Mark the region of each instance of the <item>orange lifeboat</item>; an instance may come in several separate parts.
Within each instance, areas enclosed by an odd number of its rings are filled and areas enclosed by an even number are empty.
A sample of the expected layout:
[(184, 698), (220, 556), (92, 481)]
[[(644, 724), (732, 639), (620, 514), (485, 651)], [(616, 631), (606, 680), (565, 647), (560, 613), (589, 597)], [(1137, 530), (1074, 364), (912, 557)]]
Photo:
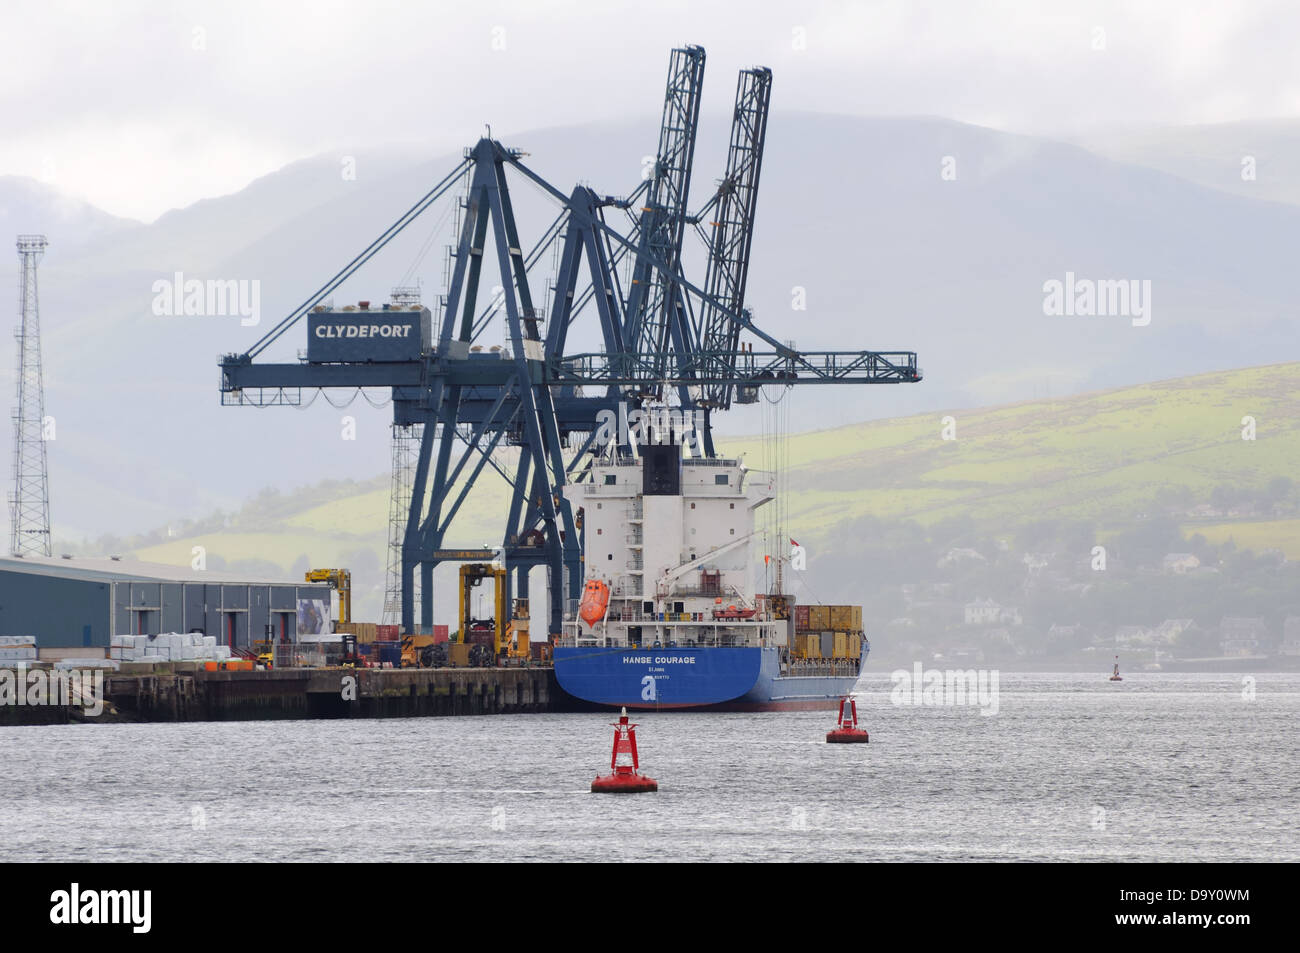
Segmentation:
[(589, 580), (585, 585), (579, 608), (579, 616), (588, 626), (593, 627), (604, 618), (609, 600), (609, 587), (601, 580)]

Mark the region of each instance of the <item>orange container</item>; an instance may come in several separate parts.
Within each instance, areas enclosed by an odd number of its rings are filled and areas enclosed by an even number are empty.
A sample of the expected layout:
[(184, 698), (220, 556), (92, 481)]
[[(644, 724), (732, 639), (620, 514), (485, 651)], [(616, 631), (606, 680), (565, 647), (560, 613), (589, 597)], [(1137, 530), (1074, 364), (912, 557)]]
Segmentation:
[(206, 661), (204, 664), (205, 671), (217, 671), (220, 664), (216, 661)]

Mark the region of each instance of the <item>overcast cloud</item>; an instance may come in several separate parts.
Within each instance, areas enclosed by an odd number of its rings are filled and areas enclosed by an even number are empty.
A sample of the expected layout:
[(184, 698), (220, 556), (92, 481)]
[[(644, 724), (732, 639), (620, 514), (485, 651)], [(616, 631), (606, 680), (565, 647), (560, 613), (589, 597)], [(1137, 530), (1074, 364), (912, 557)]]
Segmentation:
[(734, 69), (760, 63), (779, 71), (773, 108), (879, 115), (929, 114), (1029, 133), (1066, 134), (1109, 122), (1199, 123), (1296, 116), (1300, 111), (1300, 76), (1294, 50), (1300, 11), (1295, 5), (1263, 2), (1024, 3), (990, 2), (912, 3), (771, 2), (722, 4), (668, 0), (631, 3), (532, 0), (492, 3), (302, 2), (42, 3), (7, 11), (0, 55), (0, 105), (6, 128), (0, 140), (0, 173), (32, 176), (116, 214), (150, 220), (167, 209), (231, 191), (295, 159), (360, 143), (416, 142), (446, 148), (475, 140), (487, 121), (502, 139), (527, 129), (654, 113), (670, 46), (704, 44), (711, 66), (704, 109), (717, 112), (730, 106)]

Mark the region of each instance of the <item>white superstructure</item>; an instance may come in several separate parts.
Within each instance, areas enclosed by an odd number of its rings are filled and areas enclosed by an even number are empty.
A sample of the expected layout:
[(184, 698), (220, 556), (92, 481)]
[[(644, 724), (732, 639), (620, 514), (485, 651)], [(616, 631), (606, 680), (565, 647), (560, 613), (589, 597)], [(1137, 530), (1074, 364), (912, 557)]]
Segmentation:
[(639, 456), (606, 457), (592, 468), (590, 479), (567, 486), (563, 491), (581, 517), (584, 534), (584, 583), (596, 579), (609, 587), (606, 615), (593, 626), (579, 618), (579, 602), (569, 606), (564, 617), (566, 644), (653, 645), (785, 645), (785, 622), (774, 622), (754, 583), (755, 511), (772, 499), (772, 485), (765, 475), (747, 470), (739, 460), (682, 457), (679, 445), (643, 446)]

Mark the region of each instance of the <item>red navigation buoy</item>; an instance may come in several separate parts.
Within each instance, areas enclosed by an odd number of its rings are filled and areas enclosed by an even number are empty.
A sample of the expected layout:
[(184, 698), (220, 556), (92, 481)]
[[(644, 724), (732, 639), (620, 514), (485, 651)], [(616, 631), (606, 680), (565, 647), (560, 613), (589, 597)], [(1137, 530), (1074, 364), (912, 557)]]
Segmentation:
[(867, 743), (869, 739), (868, 732), (857, 727), (856, 702), (849, 696), (845, 696), (840, 703), (837, 727), (826, 735), (826, 743)]
[[(618, 722), (611, 725), (615, 730), (611, 762), (612, 774), (598, 775), (591, 784), (591, 792), (596, 793), (641, 793), (658, 791), (658, 786), (655, 780), (639, 772), (639, 764), (635, 734), (636, 723), (629, 723), (625, 706)], [(618, 764), (620, 754), (630, 755), (631, 763)]]

